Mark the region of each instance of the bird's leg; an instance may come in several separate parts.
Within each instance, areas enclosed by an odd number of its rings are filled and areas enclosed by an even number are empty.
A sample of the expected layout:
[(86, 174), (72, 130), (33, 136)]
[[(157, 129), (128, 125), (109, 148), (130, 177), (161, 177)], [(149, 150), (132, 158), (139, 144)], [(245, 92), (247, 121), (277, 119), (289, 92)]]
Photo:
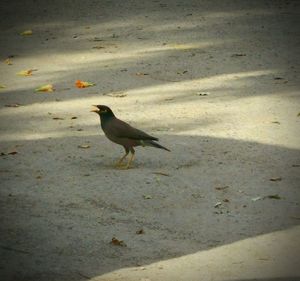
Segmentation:
[(126, 169), (129, 169), (130, 167), (131, 162), (134, 160), (135, 152), (136, 151), (132, 148), (130, 149), (131, 155), (131, 156), (128, 161), (126, 167)]
[(125, 149), (125, 155), (124, 155), (119, 159), (115, 165), (116, 167), (121, 166), (123, 161), (129, 153), (129, 149), (128, 149), (124, 147)]

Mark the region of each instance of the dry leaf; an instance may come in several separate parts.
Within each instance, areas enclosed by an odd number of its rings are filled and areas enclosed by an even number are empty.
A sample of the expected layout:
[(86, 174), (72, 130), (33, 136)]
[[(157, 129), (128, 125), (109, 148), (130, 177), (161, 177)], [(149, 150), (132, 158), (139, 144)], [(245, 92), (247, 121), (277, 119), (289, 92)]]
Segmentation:
[(56, 89), (54, 89), (52, 84), (46, 84), (48, 85), (44, 85), (39, 87), (34, 90), (37, 92), (52, 92)]
[(164, 101), (170, 101), (174, 100), (174, 97), (172, 97), (164, 99)]
[(86, 144), (81, 144), (83, 145), (79, 145), (78, 148), (82, 148), (85, 149), (90, 148), (90, 145)]
[(269, 195), (264, 197), (266, 198), (273, 199), (277, 199), (278, 200), (282, 198), (277, 194), (273, 195)]
[(58, 117), (54, 117), (51, 119), (56, 120), (64, 120), (64, 118)]
[(184, 74), (188, 72), (189, 71), (185, 70), (183, 71), (178, 71), (177, 74), (180, 75)]
[(8, 65), (12, 65), (12, 63), (10, 59), (11, 58), (7, 58), (5, 61), (6, 64)]
[(280, 181), (283, 179), (280, 177), (273, 177), (275, 178), (270, 178), (270, 181)]
[(35, 71), (37, 71), (37, 69), (30, 69), (26, 70), (23, 70), (17, 73), (17, 75), (24, 76), (32, 76), (32, 72)]
[(10, 151), (6, 153), (5, 152), (1, 152), (0, 156), (1, 155), (2, 156), (9, 155), (13, 155), (18, 154), (18, 152), (14, 150), (12, 151)]
[(32, 35), (33, 34), (32, 30), (26, 30), (22, 32), (21, 31), (20, 35), (25, 36)]
[(118, 238), (113, 237), (110, 243), (111, 244), (113, 245), (126, 247), (127, 246), (124, 241), (120, 240), (116, 239)]
[(96, 85), (94, 83), (78, 80), (76, 80), (75, 84), (77, 88), (84, 88)]
[(6, 107), (18, 107), (21, 105), (17, 103), (13, 104), (8, 104), (4, 106)]
[(96, 49), (104, 49), (105, 47), (100, 45), (98, 46), (94, 46), (91, 48)]
[(153, 172), (153, 174), (155, 174), (169, 177), (170, 175), (168, 173), (160, 172)]
[(224, 190), (230, 187), (228, 186), (223, 186), (221, 187), (215, 187), (216, 190)]
[(214, 208), (217, 208), (222, 205), (222, 202), (217, 202), (214, 206)]
[(207, 96), (211, 93), (207, 92), (198, 92), (197, 95), (200, 96)]
[(137, 230), (136, 233), (136, 234), (141, 235), (139, 234), (144, 234), (145, 233), (143, 229), (139, 229), (141, 230)]
[(146, 73), (137, 72), (136, 75), (139, 76), (145, 76), (150, 74)]
[(2, 89), (6, 88), (6, 86), (1, 84), (0, 85), (0, 89)]

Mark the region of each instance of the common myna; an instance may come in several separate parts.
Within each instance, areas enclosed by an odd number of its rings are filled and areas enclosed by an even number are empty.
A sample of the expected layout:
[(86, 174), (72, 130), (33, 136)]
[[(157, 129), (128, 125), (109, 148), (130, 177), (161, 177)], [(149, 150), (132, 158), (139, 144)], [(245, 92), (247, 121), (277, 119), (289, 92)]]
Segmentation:
[(97, 113), (100, 117), (101, 122), (101, 126), (107, 138), (113, 142), (123, 146), (125, 150), (125, 155), (120, 158), (116, 165), (117, 166), (121, 166), (124, 160), (129, 153), (130, 150), (131, 156), (125, 166), (127, 170), (130, 166), (131, 162), (133, 161), (135, 152), (134, 147), (137, 146), (149, 146), (158, 148), (170, 151), (170, 150), (166, 148), (155, 142), (158, 141), (158, 138), (152, 136), (142, 131), (131, 126), (125, 122), (117, 118), (116, 117), (110, 108), (104, 105), (93, 105), (94, 108), (90, 111)]

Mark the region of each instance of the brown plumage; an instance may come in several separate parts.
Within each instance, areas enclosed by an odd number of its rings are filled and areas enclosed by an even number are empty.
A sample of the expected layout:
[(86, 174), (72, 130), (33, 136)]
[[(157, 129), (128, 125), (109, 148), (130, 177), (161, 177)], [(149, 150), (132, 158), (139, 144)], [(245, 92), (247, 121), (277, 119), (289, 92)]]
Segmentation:
[(117, 163), (117, 166), (121, 166), (123, 161), (131, 151), (131, 156), (128, 161), (125, 167), (126, 169), (130, 167), (130, 165), (133, 160), (135, 151), (133, 147), (140, 146), (150, 146), (170, 151), (170, 150), (162, 146), (156, 142), (158, 138), (152, 136), (142, 131), (131, 126), (125, 122), (117, 118), (116, 117), (110, 108), (104, 105), (94, 105), (92, 112), (96, 112), (100, 117), (101, 122), (101, 126), (107, 138), (116, 143), (123, 146), (125, 150), (125, 155), (121, 157)]

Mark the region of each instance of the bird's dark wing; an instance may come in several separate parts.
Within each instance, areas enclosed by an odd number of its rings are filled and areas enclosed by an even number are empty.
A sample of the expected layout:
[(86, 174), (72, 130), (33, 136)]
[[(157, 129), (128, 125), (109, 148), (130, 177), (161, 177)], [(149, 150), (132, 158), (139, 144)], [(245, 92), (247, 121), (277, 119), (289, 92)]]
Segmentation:
[(107, 133), (116, 137), (121, 138), (127, 138), (137, 140), (158, 140), (158, 138), (151, 136), (144, 132), (131, 126), (125, 122), (119, 119), (116, 118), (112, 120), (111, 121), (105, 129), (106, 129)]

